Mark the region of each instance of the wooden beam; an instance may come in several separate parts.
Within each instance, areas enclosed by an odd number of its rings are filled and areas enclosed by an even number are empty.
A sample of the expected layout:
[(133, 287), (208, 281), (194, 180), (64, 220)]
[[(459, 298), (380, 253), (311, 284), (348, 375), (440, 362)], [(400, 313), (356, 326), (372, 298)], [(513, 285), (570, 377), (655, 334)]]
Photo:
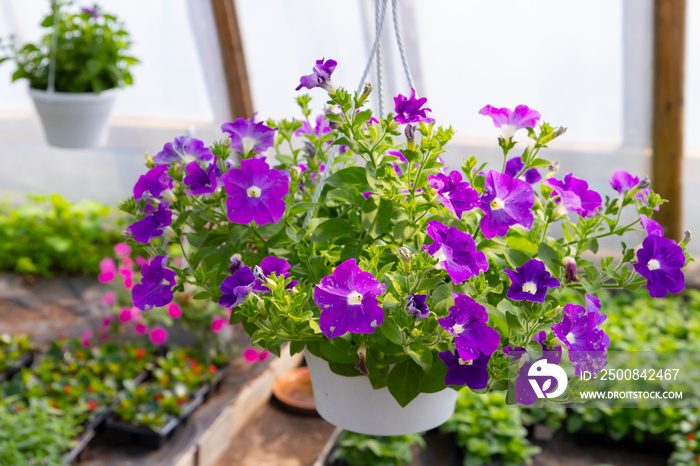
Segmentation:
[(652, 188), (670, 203), (662, 205), (655, 217), (663, 227), (667, 238), (680, 240), (682, 236), (682, 181), (685, 55), (686, 0), (655, 0), (655, 43), (653, 127)]
[(244, 50), (236, 14), (234, 0), (211, 0), (217, 29), (224, 68), (232, 118), (244, 117), (249, 118), (253, 116), (253, 108), (245, 60)]

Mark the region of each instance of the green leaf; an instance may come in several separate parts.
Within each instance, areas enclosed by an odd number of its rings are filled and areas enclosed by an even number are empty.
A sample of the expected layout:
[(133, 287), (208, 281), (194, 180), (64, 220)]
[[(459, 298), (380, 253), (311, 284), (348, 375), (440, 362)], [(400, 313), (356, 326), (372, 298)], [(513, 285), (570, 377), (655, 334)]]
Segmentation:
[(404, 407), (414, 399), (419, 393), (420, 382), (423, 377), (423, 371), (416, 363), (409, 359), (398, 364), (393, 368), (389, 374), (387, 381), (387, 386), (392, 396), (396, 399), (400, 406)]
[(358, 360), (358, 356), (352, 350), (352, 344), (348, 341), (340, 337), (338, 337), (331, 340), (325, 339), (320, 343), (320, 350), (326, 360), (339, 363), (356, 363)]
[(523, 328), (518, 317), (510, 312), (506, 312), (506, 320), (508, 324), (511, 329), (518, 332), (522, 332)]
[(538, 245), (530, 241), (527, 237), (517, 236), (507, 236), (507, 244), (509, 248), (521, 251), (533, 257), (538, 251)]
[(366, 199), (360, 192), (357, 188), (353, 187), (347, 187), (345, 188), (337, 188), (332, 190), (327, 193), (326, 199), (345, 202), (348, 202), (359, 207), (363, 205)]
[(401, 346), (404, 344), (404, 337), (403, 333), (393, 320), (387, 318), (379, 327), (381, 333), (391, 342)]
[(429, 371), (433, 364), (433, 360), (432, 353), (429, 349), (423, 346), (418, 346), (418, 347), (409, 349), (408, 354), (413, 361), (420, 366), (424, 373)]
[(365, 173), (365, 169), (362, 167), (348, 167), (340, 170), (334, 173), (326, 179), (326, 184), (335, 188), (342, 187), (340, 188), (355, 186), (368, 186), (368, 184)]
[(293, 216), (300, 213), (306, 212), (306, 211), (320, 207), (323, 204), (317, 203), (299, 203), (291, 206), (288, 212), (288, 216)]
[(529, 356), (531, 361), (536, 361), (542, 357), (543, 352), (541, 344), (535, 340), (528, 342), (526, 346), (526, 350)]
[(357, 127), (366, 122), (369, 121), (372, 116), (372, 111), (373, 110), (370, 109), (363, 111), (356, 114), (354, 118), (354, 126)]
[(432, 365), (430, 370), (423, 377), (419, 386), (420, 393), (435, 393), (445, 389), (445, 377), (447, 373), (447, 367), (438, 357)]
[(331, 218), (319, 224), (311, 233), (311, 242), (323, 242), (335, 237), (344, 236), (348, 236), (353, 234), (353, 229), (350, 223), (346, 220), (338, 218)]
[(538, 250), (538, 258), (552, 271), (559, 269), (555, 263), (559, 261), (559, 257), (556, 251), (546, 243), (540, 243)]
[(534, 160), (528, 165), (532, 168), (538, 168), (547, 167), (553, 164), (552, 163), (552, 162), (545, 159), (538, 158)]
[(290, 354), (293, 355), (303, 351), (303, 350), (305, 346), (305, 342), (301, 341), (291, 341), (289, 346)]
[(392, 231), (394, 238), (399, 242), (404, 242), (411, 241), (415, 236), (418, 233), (419, 229), (416, 225), (412, 224), (407, 220), (403, 220), (396, 223)]
[(362, 213), (361, 215), (363, 228), (373, 237), (377, 237), (382, 235), (387, 230), (391, 223), (393, 208), (391, 201), (384, 198), (379, 199), (379, 203), (377, 206), (377, 196), (370, 196), (365, 202), (362, 208)]

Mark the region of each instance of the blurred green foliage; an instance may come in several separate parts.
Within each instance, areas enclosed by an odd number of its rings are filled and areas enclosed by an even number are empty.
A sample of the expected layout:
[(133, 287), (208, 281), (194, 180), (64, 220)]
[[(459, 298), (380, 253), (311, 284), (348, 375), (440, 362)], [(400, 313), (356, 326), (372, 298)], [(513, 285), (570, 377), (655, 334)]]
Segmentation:
[(332, 461), (343, 460), (350, 466), (398, 466), (410, 464), (412, 458), (411, 446), (415, 444), (425, 447), (425, 442), (420, 434), (396, 436), (374, 436), (356, 433), (348, 431), (343, 431), (337, 442), (338, 447), (335, 451)]
[(459, 392), (455, 413), (441, 428), (449, 432), (455, 432), (457, 436), (457, 444), (465, 450), (464, 466), (476, 466), (488, 464), (498, 461), (504, 466), (513, 466), (531, 463), (531, 457), (539, 452), (539, 448), (530, 444), (526, 437), (527, 431), (522, 422), (520, 410), (506, 404), (504, 392), (492, 392), (480, 395), (472, 392), (465, 388)]
[(43, 276), (95, 274), (99, 273), (99, 262), (103, 257), (111, 255), (113, 246), (123, 238), (121, 232), (125, 227), (124, 216), (116, 210), (92, 200), (85, 200), (78, 203), (70, 203), (57, 194), (44, 196), (29, 196), (29, 201), (16, 209), (8, 204), (0, 204), (0, 271), (18, 272), (22, 274)]

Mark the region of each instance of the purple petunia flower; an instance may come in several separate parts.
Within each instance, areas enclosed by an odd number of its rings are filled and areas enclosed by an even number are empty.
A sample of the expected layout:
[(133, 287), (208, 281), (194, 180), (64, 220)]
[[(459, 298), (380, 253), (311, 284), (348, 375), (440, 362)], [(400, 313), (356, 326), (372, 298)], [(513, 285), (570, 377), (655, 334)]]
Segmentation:
[(468, 211), (478, 206), (480, 202), (478, 193), (475, 189), (471, 188), (468, 182), (463, 182), (461, 173), (457, 171), (453, 171), (448, 175), (440, 173), (436, 175), (429, 175), (428, 178), (431, 188), (437, 190), (438, 195), (443, 205), (460, 220), (463, 212)]
[(222, 175), (221, 180), (225, 187), (228, 198), (226, 202), (228, 220), (234, 223), (247, 224), (254, 220), (257, 224), (276, 223), (282, 218), (287, 204), (282, 200), (289, 193), (289, 178), (277, 170), (271, 169), (266, 162), (258, 159), (247, 159), (241, 161), (241, 168), (231, 169)]
[(642, 226), (646, 231), (647, 235), (651, 235), (664, 236), (664, 232), (663, 229), (659, 223), (655, 221), (643, 214), (640, 214), (640, 222)]
[(263, 152), (274, 145), (274, 133), (276, 130), (267, 126), (262, 122), (255, 122), (255, 115), (249, 119), (239, 118), (232, 122), (226, 123), (221, 126), (222, 131), (229, 134), (231, 141), (231, 149), (236, 151), (244, 155)]
[(557, 196), (554, 203), (558, 204), (562, 214), (573, 211), (584, 217), (593, 217), (602, 204), (601, 196), (595, 191), (588, 189), (588, 183), (584, 180), (578, 179), (572, 176), (572, 173), (567, 173), (563, 181), (559, 181), (554, 178), (548, 178), (541, 183), (553, 189), (552, 197)]
[(245, 301), (247, 297), (252, 291), (255, 279), (250, 267), (245, 266), (236, 271), (233, 275), (228, 277), (222, 282), (221, 288), (222, 295), (219, 300), (219, 305), (225, 307), (234, 307)]
[(573, 304), (566, 304), (564, 308), (564, 317), (561, 323), (552, 325), (551, 330), (567, 347), (569, 351), (569, 358), (576, 371), (576, 375), (581, 375), (585, 370), (594, 374), (601, 370), (607, 363), (607, 349), (610, 344), (610, 337), (599, 327), (608, 316), (600, 314), (600, 299), (586, 293), (586, 307)]
[(213, 159), (214, 155), (209, 148), (205, 147), (203, 142), (197, 139), (185, 136), (175, 137), (173, 141), (165, 144), (162, 151), (157, 154), (153, 159), (153, 163), (157, 165), (168, 165), (172, 162), (182, 163), (186, 164), (194, 160), (208, 161)]
[(91, 15), (94, 19), (99, 18), (100, 14), (99, 7), (96, 5), (92, 7), (82, 7), (81, 10), (82, 13)]
[(458, 284), (483, 271), (488, 271), (488, 263), (485, 254), (476, 250), (476, 246), (472, 236), (454, 227), (449, 227), (436, 221), (429, 221), (426, 229), (428, 234), (433, 240), (433, 244), (423, 246), (429, 254), (438, 260), (437, 268), (444, 268), (454, 283)]
[(355, 333), (372, 333), (384, 321), (384, 311), (378, 304), (377, 297), (383, 294), (386, 289), (386, 285), (377, 281), (372, 274), (361, 270), (354, 259), (349, 259), (336, 267), (331, 276), (324, 277), (314, 290), (314, 301), (321, 310), (319, 325), (325, 336), (330, 339), (343, 335), (348, 332)]
[(427, 101), (426, 96), (418, 99), (416, 97), (415, 89), (412, 88), (410, 98), (400, 94), (394, 98), (396, 115), (395, 120), (402, 124), (407, 124), (411, 123), (424, 122), (429, 124), (434, 122), (434, 119), (427, 117), (426, 112), (427, 111), (433, 112), (430, 108), (421, 108)]
[(173, 298), (173, 293), (172, 289), (176, 282), (176, 273), (165, 267), (167, 260), (167, 255), (155, 256), (149, 263), (144, 263), (141, 268), (141, 273), (142, 277), (141, 282), (132, 288), (132, 295), (133, 305), (142, 311), (146, 311), (154, 307), (160, 307), (169, 304)]
[(169, 167), (166, 165), (161, 165), (151, 169), (145, 174), (140, 176), (133, 189), (134, 200), (140, 200), (146, 192), (150, 193), (154, 198), (159, 198), (162, 192), (173, 187), (173, 181), (167, 172)]
[(209, 194), (216, 192), (218, 184), (217, 182), (220, 172), (216, 163), (216, 156), (214, 160), (203, 168), (198, 161), (192, 161), (186, 165), (185, 170), (187, 174), (183, 180), (184, 184), (189, 188), (189, 192), (194, 195)]
[(490, 105), (487, 105), (479, 111), (479, 114), (491, 117), (495, 126), (501, 128), (502, 132), (502, 137), (505, 141), (509, 141), (513, 136), (517, 130), (528, 127), (534, 128), (540, 118), (539, 112), (531, 109), (524, 105), (519, 105), (513, 110), (506, 108), (496, 108)]
[(455, 345), (461, 360), (466, 361), (476, 360), (481, 354), (489, 356), (498, 349), (500, 342), (500, 336), (497, 331), (487, 325), (488, 315), (486, 308), (470, 297), (461, 293), (452, 292), (456, 304), (450, 308), (447, 316), (437, 319), (440, 325), (455, 337)]
[(635, 270), (647, 280), (647, 288), (652, 298), (664, 298), (669, 292), (678, 293), (685, 288), (684, 276), (682, 270), (685, 264), (686, 260), (682, 247), (674, 241), (654, 233), (646, 237), (642, 244), (642, 248), (637, 251), (638, 262), (633, 265)]
[(163, 201), (158, 205), (158, 209), (150, 212), (147, 216), (142, 219), (137, 221), (128, 227), (127, 230), (133, 237), (134, 241), (141, 243), (146, 244), (153, 238), (161, 236), (165, 230), (172, 222), (172, 212), (168, 209), (170, 205), (167, 201)]
[[(284, 276), (285, 278), (289, 278), (289, 273), (288, 271), (291, 267), (289, 263), (283, 259), (272, 256), (268, 256), (261, 261), (260, 266), (263, 276), (262, 281), (257, 279), (256, 280), (253, 285), (253, 291), (258, 292), (270, 292), (269, 288), (265, 285), (264, 277), (270, 277), (274, 273), (279, 276)], [(286, 289), (292, 289), (299, 282), (295, 280), (286, 285)]]
[(439, 356), (448, 369), (445, 379), (445, 385), (466, 385), (473, 390), (477, 390), (486, 388), (488, 381), (488, 372), (487, 367), (491, 356), (487, 355), (481, 354), (476, 358), (465, 363), (461, 361), (457, 353), (447, 351), (439, 353)]
[(303, 76), (300, 79), (300, 83), (295, 90), (299, 90), (303, 87), (309, 89), (320, 87), (329, 92), (334, 92), (335, 88), (330, 79), (333, 72), (337, 65), (337, 61), (330, 59), (324, 61), (324, 58), (316, 61), (312, 74)]
[[(514, 178), (521, 172), (524, 166), (520, 156), (516, 156), (507, 161), (504, 173)], [(529, 184), (533, 184), (538, 182), (543, 178), (539, 172), (536, 168), (530, 168), (523, 173), (522, 177), (518, 177)]]
[(329, 120), (325, 119), (325, 115), (321, 114), (316, 116), (314, 129), (312, 129), (306, 121), (302, 121), (302, 126), (294, 132), (294, 136), (307, 135), (314, 135), (320, 137), (331, 131), (330, 124)]
[(547, 271), (543, 262), (536, 259), (532, 259), (514, 271), (507, 269), (504, 271), (509, 277), (512, 283), (507, 293), (507, 298), (517, 301), (527, 300), (527, 301), (544, 303), (547, 288), (560, 287), (560, 282)]
[(407, 304), (406, 308), (406, 312), (419, 318), (424, 318), (428, 316), (430, 312), (426, 302), (428, 296), (425, 294), (412, 294), (409, 295)]
[(485, 184), (485, 190), (482, 195), (480, 208), (485, 214), (480, 223), (481, 229), (487, 239), (491, 239), (495, 236), (504, 236), (511, 225), (520, 224), (529, 230), (532, 226), (534, 218), (532, 211), (535, 199), (533, 188), (527, 183), (521, 180), (513, 178), (507, 174), (503, 174), (491, 169), (486, 175)]

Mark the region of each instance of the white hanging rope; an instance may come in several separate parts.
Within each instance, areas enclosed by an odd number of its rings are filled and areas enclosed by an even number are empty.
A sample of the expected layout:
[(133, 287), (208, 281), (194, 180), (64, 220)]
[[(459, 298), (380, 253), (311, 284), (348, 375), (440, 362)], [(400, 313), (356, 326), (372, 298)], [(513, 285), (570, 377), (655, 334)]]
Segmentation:
[[(385, 17), (388, 0), (375, 0), (375, 38), (363, 73), (357, 88), (357, 95), (362, 91), (372, 63), (376, 56), (377, 83), (379, 115), (383, 117), (383, 99), (382, 66), (381, 47), (380, 43)], [(398, 7), (397, 0), (392, 0), (392, 15), (395, 35), (405, 75), (408, 83), (411, 88), (415, 89), (415, 87), (405, 54), (401, 37), (398, 16)], [(320, 176), (316, 189), (312, 198), (312, 202), (316, 203), (320, 197), (325, 181), (329, 175), (336, 156), (338, 151), (338, 146), (333, 146), (325, 167)], [(308, 211), (302, 225), (306, 226), (312, 215), (312, 210)]]
[(55, 90), (55, 80), (56, 58), (58, 43), (59, 14), (60, 7), (58, 3), (53, 6), (54, 10), (52, 40), (52, 44), (50, 52), (49, 72), (48, 81), (47, 92), (52, 94)]
[(382, 0), (382, 6), (381, 10), (378, 24), (379, 24), (378, 28), (379, 33), (375, 35), (375, 39), (372, 46), (368, 60), (357, 88), (357, 93), (361, 92), (369, 72), (370, 67), (375, 56), (378, 45), (383, 27), (388, 0)]
[(394, 29), (400, 55), (405, 75), (408, 82), (410, 88), (415, 89), (415, 87), (405, 54), (401, 37), (399, 24), (398, 17), (398, 13), (397, 0), (392, 0), (392, 13)]
[(379, 19), (380, 15), (380, 1), (382, 4), (382, 16), (385, 12), (387, 0), (375, 0), (375, 36), (378, 38), (376, 52), (376, 64), (377, 86), (378, 108), (379, 118), (383, 117), (384, 114), (383, 109), (383, 94), (382, 71), (381, 39), (379, 40), (383, 31), (383, 20), (380, 25)]

